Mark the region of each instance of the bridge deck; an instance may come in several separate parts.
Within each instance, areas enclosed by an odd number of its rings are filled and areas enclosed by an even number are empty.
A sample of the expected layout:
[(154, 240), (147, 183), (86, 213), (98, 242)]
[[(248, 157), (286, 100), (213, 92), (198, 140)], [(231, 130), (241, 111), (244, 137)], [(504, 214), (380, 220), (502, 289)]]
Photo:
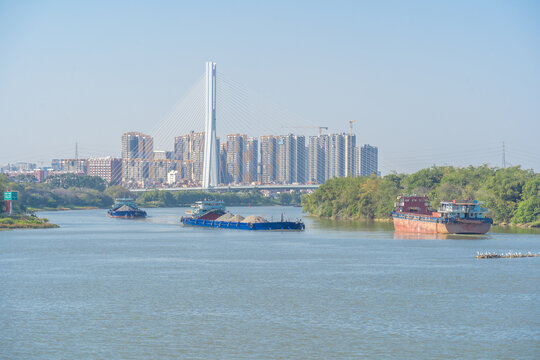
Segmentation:
[(130, 191), (135, 192), (142, 192), (159, 190), (168, 191), (209, 191), (232, 190), (250, 190), (254, 189), (265, 190), (313, 190), (317, 189), (321, 185), (316, 184), (314, 185), (249, 185), (227, 186), (218, 186), (210, 188), (198, 187), (185, 187), (163, 188), (152, 188), (134, 189), (130, 189)]

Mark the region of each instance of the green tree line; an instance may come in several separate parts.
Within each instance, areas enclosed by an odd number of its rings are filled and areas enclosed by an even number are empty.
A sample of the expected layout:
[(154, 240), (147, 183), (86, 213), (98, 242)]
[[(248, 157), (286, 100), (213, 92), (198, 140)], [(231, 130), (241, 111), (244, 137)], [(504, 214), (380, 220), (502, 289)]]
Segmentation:
[[(5, 174), (0, 174), (0, 188), (19, 192), (18, 200), (13, 202), (15, 213), (22, 213), (28, 210), (38, 210), (68, 208), (82, 208), (89, 207), (106, 208), (111, 206), (116, 198), (123, 198), (127, 197), (136, 198), (137, 203), (143, 207), (164, 207), (187, 206), (199, 200), (208, 199), (223, 200), (227, 206), (292, 205), (299, 205), (301, 201), (300, 192), (282, 193), (276, 198), (265, 197), (260, 191), (218, 193), (198, 191), (178, 191), (174, 192), (158, 190), (141, 193), (134, 193), (123, 187), (116, 185), (109, 186), (100, 177), (71, 174), (62, 174), (49, 177), (42, 183), (36, 183), (34, 177), (25, 175), (9, 178)], [(0, 213), (4, 212), (6, 207), (2, 196), (0, 200)]]
[[(114, 187), (107, 188), (107, 184), (100, 177), (70, 174), (63, 174), (51, 176), (44, 183), (37, 183), (28, 176), (22, 176), (10, 178), (3, 174), (0, 174), (0, 188), (3, 191), (7, 189), (18, 192), (18, 200), (12, 202), (14, 207), (14, 212), (21, 213), (30, 209), (46, 209), (69, 208), (92, 207), (107, 207), (113, 204), (113, 193)], [(0, 201), (0, 212), (5, 211), (6, 204), (2, 197)]]
[(336, 178), (329, 180), (310, 195), (302, 197), (303, 210), (316, 216), (332, 218), (364, 219), (389, 218), (397, 196), (405, 194), (427, 195), (434, 206), (443, 201), (450, 201), (456, 199), (476, 199), (484, 202), (486, 207), (490, 209), (490, 215), (496, 223), (528, 224), (534, 226), (540, 226), (540, 175), (530, 170), (522, 170), (519, 166), (507, 168), (492, 168), (486, 165), (475, 167), (433, 166), (408, 175), (402, 174), (391, 174), (381, 178), (374, 177)]
[(245, 192), (235, 192), (219, 193), (199, 191), (178, 191), (174, 192), (168, 191), (156, 190), (142, 193), (138, 196), (137, 201), (141, 206), (152, 206), (159, 207), (166, 206), (170, 207), (177, 206), (188, 206), (192, 204), (196, 201), (205, 200), (223, 200), (227, 206), (244, 206), (249, 205), (253, 206), (274, 205), (300, 205), (301, 201), (301, 196), (299, 192), (287, 193), (289, 192), (280, 193), (276, 199), (265, 196), (258, 190), (253, 190)]

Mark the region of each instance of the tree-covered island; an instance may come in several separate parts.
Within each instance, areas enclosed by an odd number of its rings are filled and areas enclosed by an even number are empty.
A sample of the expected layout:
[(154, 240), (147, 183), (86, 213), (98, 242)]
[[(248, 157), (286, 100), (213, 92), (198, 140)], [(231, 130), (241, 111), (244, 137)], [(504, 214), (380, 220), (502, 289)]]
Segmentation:
[(390, 214), (398, 195), (407, 194), (427, 195), (435, 207), (442, 201), (450, 201), (456, 199), (476, 199), (485, 203), (485, 207), (490, 208), (490, 215), (496, 224), (508, 224), (535, 227), (540, 227), (540, 175), (530, 170), (523, 170), (519, 166), (507, 168), (491, 168), (485, 165), (477, 167), (470, 166), (461, 168), (449, 166), (440, 167), (434, 166), (409, 175), (401, 174), (392, 174), (381, 177), (335, 178), (328, 181), (311, 194), (303, 197), (302, 202), (304, 211), (319, 217), (342, 219), (390, 219)]

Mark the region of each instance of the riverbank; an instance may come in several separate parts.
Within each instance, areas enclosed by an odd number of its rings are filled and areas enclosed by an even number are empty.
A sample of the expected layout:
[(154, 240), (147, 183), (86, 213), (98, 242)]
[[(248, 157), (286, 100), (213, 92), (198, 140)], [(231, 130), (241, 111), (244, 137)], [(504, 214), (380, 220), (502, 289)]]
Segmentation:
[(53, 207), (33, 208), (28, 208), (28, 211), (32, 212), (47, 211), (57, 211), (78, 210), (85, 210), (104, 209), (108, 209), (108, 207), (85, 206), (84, 206), (69, 206), (65, 207), (57, 207), (51, 208)]
[(505, 222), (499, 223), (495, 223), (492, 225), (496, 226), (505, 227), (511, 228), (516, 227), (524, 229), (540, 229), (540, 221), (536, 221), (536, 222), (520, 224), (514, 224)]
[(0, 229), (34, 229), (53, 228), (57, 228), (60, 226), (48, 222), (50, 221), (46, 218), (40, 218), (35, 216), (29, 215), (15, 215), (13, 216), (0, 218)]

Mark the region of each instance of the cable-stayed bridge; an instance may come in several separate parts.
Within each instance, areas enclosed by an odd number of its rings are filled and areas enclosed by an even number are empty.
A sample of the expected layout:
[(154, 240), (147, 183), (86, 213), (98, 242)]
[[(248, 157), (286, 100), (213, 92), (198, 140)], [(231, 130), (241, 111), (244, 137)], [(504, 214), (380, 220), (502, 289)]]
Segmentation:
[[(204, 130), (204, 145), (201, 187), (174, 187), (170, 188), (156, 187), (165, 190), (181, 191), (198, 190), (233, 190), (256, 189), (279, 190), (302, 189), (315, 189), (319, 185), (286, 184), (270, 184), (254, 185), (244, 184), (224, 185), (219, 183), (218, 160), (220, 153), (217, 140), (218, 132), (222, 139), (226, 139), (226, 134), (245, 134), (250, 136), (277, 135), (291, 125), (304, 128), (315, 128), (300, 117), (248, 90), (238, 83), (217, 72), (215, 62), (206, 62), (206, 72), (186, 95), (178, 102), (170, 113), (152, 131), (154, 150), (168, 150), (173, 148), (173, 141), (175, 136), (180, 136), (191, 132), (200, 133)], [(297, 162), (307, 163), (307, 154), (303, 150), (301, 158), (296, 159)], [(135, 191), (146, 191), (151, 189), (136, 189)], [(219, 84), (217, 80), (218, 74), (220, 78)]]
[[(184, 191), (210, 189), (218, 190), (269, 189), (281, 190), (292, 189), (315, 189), (319, 185), (278, 184), (246, 185), (224, 185), (218, 183), (217, 168), (216, 162), (220, 152), (216, 145), (216, 136), (224, 140), (227, 134), (244, 134), (255, 137), (266, 135), (279, 135), (286, 129), (311, 129), (312, 135), (321, 134), (322, 129), (328, 130), (327, 124), (314, 124), (257, 94), (223, 74), (216, 71), (216, 64), (209, 62), (206, 66), (206, 74), (202, 76), (164, 119), (158, 123), (152, 132), (155, 150), (172, 150), (174, 137), (187, 134), (191, 131), (208, 134), (206, 138), (211, 140), (205, 142), (202, 186), (190, 187), (158, 188), (164, 190)], [(394, 171), (403, 171), (403, 166), (412, 166), (413, 162), (420, 163), (434, 164), (433, 159), (450, 158), (466, 158), (471, 160), (491, 158), (497, 158), (500, 153), (499, 146), (495, 142), (487, 148), (469, 148), (461, 153), (452, 152), (441, 156), (431, 153), (416, 154), (412, 160), (408, 154), (396, 154), (391, 161), (387, 159), (380, 164), (380, 168), (387, 173)], [(355, 120), (343, 119), (343, 128), (350, 124), (350, 133), (352, 136), (352, 124)], [(303, 159), (297, 160), (307, 162), (308, 152), (306, 151)], [(137, 189), (136, 191), (145, 191), (148, 189)]]
[[(280, 136), (290, 132), (306, 136), (306, 147), (309, 135), (320, 135), (322, 130), (326, 133), (349, 131), (350, 119), (334, 119), (328, 122), (308, 120), (271, 101), (224, 74), (216, 71), (215, 64), (211, 63), (210, 73), (203, 74), (161, 121), (156, 121), (154, 127), (145, 131), (153, 137), (153, 150), (169, 151), (174, 149), (174, 137), (188, 134), (192, 131), (199, 133), (209, 132), (208, 125), (213, 123), (214, 136), (218, 136), (223, 144), (228, 134), (245, 134), (250, 137), (260, 137), (264, 135)], [(385, 148), (379, 155), (379, 167), (383, 173), (407, 173), (435, 165), (443, 165), (466, 166), (470, 164), (497, 166), (501, 166), (501, 153), (503, 160), (502, 167), (522, 164), (526, 167), (539, 163), (538, 154), (526, 150), (519, 144), (507, 143), (506, 150), (501, 150), (501, 141), (488, 138), (470, 145), (466, 149), (442, 147), (429, 151), (411, 153), (405, 149), (398, 152)], [(193, 182), (193, 188), (175, 187), (170, 189), (179, 191), (212, 187), (217, 190), (238, 189), (304, 189), (315, 188), (319, 185), (297, 185), (300, 181), (282, 185), (259, 180), (260, 185), (237, 185), (217, 184), (209, 179), (202, 187)], [(117, 153), (119, 143), (115, 143), (114, 149), (103, 147), (103, 144), (79, 143), (78, 150), (80, 158), (103, 157)], [(46, 154), (33, 152), (26, 154), (18, 154), (21, 161), (25, 158), (39, 158), (43, 167), (46, 158), (73, 159), (73, 147), (61, 146)], [(370, 122), (360, 118), (354, 127), (362, 134)], [(363, 143), (369, 141), (366, 135), (361, 135)], [(301, 161), (310, 157), (306, 151)], [(164, 189), (161, 185), (153, 183), (155, 188)], [(217, 150), (213, 144), (207, 144), (213, 149)], [(211, 159), (205, 165), (212, 165)]]

